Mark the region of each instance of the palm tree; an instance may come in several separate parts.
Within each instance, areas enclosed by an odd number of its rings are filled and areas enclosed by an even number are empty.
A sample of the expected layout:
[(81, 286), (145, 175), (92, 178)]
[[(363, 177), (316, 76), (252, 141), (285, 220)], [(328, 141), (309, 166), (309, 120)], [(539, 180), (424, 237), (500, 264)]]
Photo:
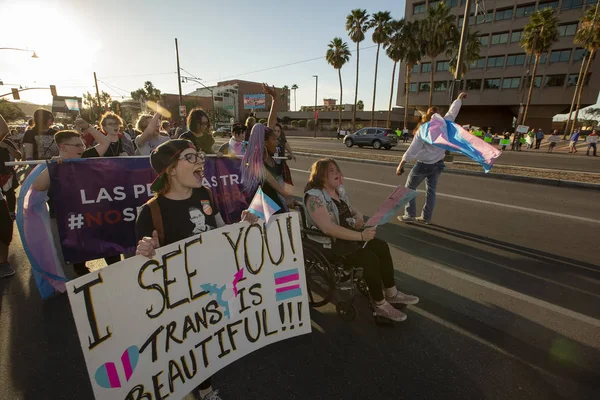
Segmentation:
[(291, 88), (294, 92), (294, 111), (297, 111), (296, 102), (296, 90), (299, 88), (297, 84), (293, 84)]
[(285, 101), (288, 95), (289, 89), (290, 88), (286, 85), (285, 84), (282, 88), (281, 94), (280, 95), (280, 99), (283, 101)]
[(341, 38), (335, 37), (328, 45), (328, 49), (326, 53), (326, 61), (337, 70), (339, 79), (340, 89), (340, 95), (338, 111), (338, 130), (341, 130), (342, 116), (342, 100), (343, 90), (341, 73), (341, 69), (349, 60), (351, 55), (347, 43), (343, 42)]
[[(472, 32), (469, 30), (467, 35), (465, 52), (463, 56), (462, 68), (461, 72), (462, 76), (462, 91), (466, 90), (466, 74), (468, 70), (468, 66), (472, 63), (480, 59), (481, 44), (479, 37), (479, 32), (477, 31)], [(449, 70), (453, 75), (456, 71), (456, 67), (460, 42), (460, 36), (457, 41), (451, 44), (453, 45), (446, 55), (452, 57), (449, 64)]]
[[(574, 39), (574, 43), (583, 47), (589, 52), (587, 63), (584, 72), (578, 79), (579, 83), (575, 91), (577, 98), (577, 106), (575, 110), (574, 122), (572, 124), (570, 133), (572, 133), (577, 122), (578, 114), (581, 103), (581, 97), (585, 80), (591, 63), (597, 50), (600, 48), (600, 16), (597, 15), (599, 2), (594, 9), (590, 7), (580, 21), (580, 28), (578, 29)], [(585, 61), (585, 56), (582, 62), (583, 64)]]
[(422, 49), (419, 37), (420, 29), (418, 21), (406, 22), (403, 31), (402, 29), (401, 43), (404, 48), (404, 54), (403, 58), (406, 64), (405, 79), (406, 84), (405, 87), (404, 123), (404, 128), (407, 128), (408, 113), (409, 107), (410, 78), (411, 72), (414, 66), (419, 63), (422, 57)]
[(538, 66), (541, 55), (547, 53), (553, 44), (558, 41), (558, 20), (553, 8), (546, 8), (548, 9), (539, 10), (532, 14), (528, 23), (524, 28), (523, 35), (521, 41), (521, 46), (526, 50), (527, 54), (535, 55), (535, 59), (533, 71), (530, 83), (528, 96), (521, 124), (525, 124), (534, 84)]
[(388, 41), (390, 30), (389, 24), (392, 18), (389, 11), (387, 11), (374, 13), (369, 22), (369, 28), (375, 28), (372, 37), (373, 42), (377, 44), (375, 71), (373, 95), (372, 111), (371, 116), (371, 126), (374, 126), (374, 116), (376, 96), (377, 77), (378, 69), (378, 59), (381, 45)]
[(394, 62), (392, 74), (392, 78), (387, 120), (386, 127), (390, 129), (391, 111), (394, 91), (395, 75), (397, 65), (404, 57), (406, 48), (403, 44), (402, 37), (405, 24), (405, 19), (400, 20), (393, 20), (389, 22), (389, 31), (390, 29), (388, 40), (384, 43), (384, 47), (389, 58)]
[(430, 84), (429, 107), (432, 106), (434, 83), (435, 61), (438, 56), (446, 51), (456, 39), (459, 34), (456, 24), (456, 16), (452, 14), (444, 2), (439, 2), (436, 7), (429, 7), (425, 18), (420, 24), (420, 38), (423, 48), (423, 54), (431, 58)]
[(365, 34), (369, 27), (368, 20), (369, 16), (365, 9), (353, 9), (347, 17), (346, 24), (346, 30), (348, 31), (350, 39), (355, 42), (357, 47), (356, 54), (357, 58), (356, 71), (355, 96), (352, 123), (352, 130), (355, 131), (356, 113), (358, 104), (357, 102), (359, 75), (359, 44), (365, 39)]

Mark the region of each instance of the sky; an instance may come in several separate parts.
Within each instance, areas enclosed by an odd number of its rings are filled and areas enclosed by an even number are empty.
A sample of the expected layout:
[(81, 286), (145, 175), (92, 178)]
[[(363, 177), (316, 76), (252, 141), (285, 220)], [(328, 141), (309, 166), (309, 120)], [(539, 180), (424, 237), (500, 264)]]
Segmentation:
[[(307, 0), (300, 2), (287, 0), (251, 2), (238, 0), (218, 1), (176, 0), (106, 0), (99, 2), (84, 0), (0, 0), (1, 47), (14, 47), (34, 50), (40, 58), (34, 59), (26, 52), (0, 50), (0, 95), (10, 92), (11, 84), (27, 87), (47, 87), (55, 84), (59, 95), (77, 95), (95, 91), (93, 73), (97, 73), (100, 90), (108, 92), (116, 101), (130, 96), (130, 92), (143, 86), (144, 81), (149, 80), (164, 93), (177, 94), (178, 88), (174, 39), (178, 37), (181, 67), (210, 87), (221, 80), (238, 79), (267, 83), (279, 87), (297, 85), (297, 107), (314, 104), (316, 82), (312, 75), (318, 75), (318, 101), (321, 105), (323, 98), (339, 98), (338, 74), (325, 60), (327, 45), (334, 37), (341, 37), (353, 52), (351, 59), (342, 69), (343, 103), (353, 103), (356, 66), (356, 44), (349, 39), (345, 30), (346, 15), (354, 8), (366, 8), (369, 14), (389, 10), (395, 19), (404, 17), (405, 0), (373, 0), (369, 2), (353, 0)], [(361, 42), (358, 99), (364, 102), (367, 111), (372, 105), (376, 50), (368, 31), (365, 41)], [(376, 110), (387, 110), (391, 86), (393, 63), (381, 49), (377, 85)], [(51, 104), (50, 90), (32, 90), (20, 93), (22, 100), (43, 104)], [(190, 82), (182, 85), (183, 95), (192, 92), (200, 85)], [(294, 110), (293, 93), (290, 108)]]
[[(94, 92), (93, 72), (97, 73), (100, 89), (120, 100), (149, 80), (164, 93), (178, 93), (174, 39), (178, 37), (181, 67), (210, 86), (221, 80), (238, 79), (268, 83), (279, 87), (297, 85), (297, 107), (314, 104), (315, 82), (313, 75), (318, 75), (318, 98), (321, 105), (323, 98), (339, 98), (338, 74), (325, 60), (327, 45), (334, 37), (341, 37), (355, 51), (356, 45), (348, 38), (345, 28), (346, 15), (354, 8), (366, 8), (368, 12), (389, 11), (399, 20), (404, 14), (405, 1), (319, 1), (307, 0), (302, 2), (265, 0), (258, 2), (239, 1), (155, 0), (107, 0), (100, 2), (81, 0), (0, 0), (0, 25), (3, 33), (0, 37), (0, 47), (15, 47), (35, 50), (39, 58), (34, 60), (29, 53), (0, 50), (0, 78), (5, 84), (0, 90), (0, 94), (10, 92), (10, 83), (29, 87), (46, 87), (55, 84), (59, 95), (79, 95), (83, 92)], [(369, 110), (372, 103), (376, 49), (369, 34), (361, 44), (359, 98)], [(376, 109), (387, 109), (391, 85), (392, 62), (381, 49), (380, 55)], [(353, 103), (357, 54), (353, 53), (350, 62), (342, 68), (344, 103)], [(43, 104), (51, 103), (50, 91), (33, 90), (20, 93), (22, 100)], [(200, 85), (189, 83), (181, 85), (184, 95), (193, 91)]]

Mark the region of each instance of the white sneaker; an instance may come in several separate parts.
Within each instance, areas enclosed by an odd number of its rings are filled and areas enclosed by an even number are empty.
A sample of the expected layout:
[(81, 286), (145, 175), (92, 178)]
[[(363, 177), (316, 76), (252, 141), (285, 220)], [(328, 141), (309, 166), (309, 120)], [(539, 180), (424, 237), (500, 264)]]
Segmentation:
[(430, 225), (433, 223), (429, 220), (427, 220), (423, 217), (417, 217), (415, 220), (418, 222), (422, 223), (426, 225)]
[(411, 295), (403, 293), (399, 291), (398, 291), (395, 296), (391, 297), (385, 296), (385, 299), (391, 304), (400, 304), (413, 305), (418, 303), (420, 299), (416, 296)]
[(414, 222), (416, 220), (415, 217), (413, 217), (406, 215), (401, 215), (403, 216), (398, 216), (397, 219), (401, 222)]
[(401, 322), (407, 320), (407, 315), (393, 307), (389, 302), (385, 301), (383, 304), (379, 305), (373, 302), (373, 309), (376, 315), (390, 320), (396, 322)]

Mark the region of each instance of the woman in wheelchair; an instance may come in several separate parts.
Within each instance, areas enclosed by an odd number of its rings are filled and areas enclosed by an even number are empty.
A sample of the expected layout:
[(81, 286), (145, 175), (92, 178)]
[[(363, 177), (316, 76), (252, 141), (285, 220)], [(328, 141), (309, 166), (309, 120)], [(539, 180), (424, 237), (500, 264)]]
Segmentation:
[(336, 162), (332, 159), (324, 158), (312, 164), (310, 177), (304, 193), (304, 203), (307, 209), (307, 223), (309, 227), (319, 230), (331, 238), (310, 238), (318, 242), (332, 241), (331, 250), (328, 256), (343, 257), (356, 265), (363, 268), (363, 278), (368, 287), (374, 312), (378, 316), (396, 322), (404, 321), (408, 316), (399, 310), (410, 304), (415, 304), (419, 301), (418, 297), (405, 294), (397, 290), (394, 279), (394, 269), (391, 254), (387, 243), (375, 237), (376, 231), (375, 226), (364, 229), (364, 222), (363, 215), (352, 207), (342, 186), (343, 176)]

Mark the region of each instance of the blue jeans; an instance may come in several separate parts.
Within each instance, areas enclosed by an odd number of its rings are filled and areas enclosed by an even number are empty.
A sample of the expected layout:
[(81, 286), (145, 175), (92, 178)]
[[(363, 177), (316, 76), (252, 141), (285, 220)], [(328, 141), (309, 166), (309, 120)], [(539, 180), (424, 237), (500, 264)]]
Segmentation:
[[(426, 184), (426, 199), (424, 207), (423, 206), (422, 217), (427, 221), (431, 221), (435, 205), (436, 195), (436, 188), (438, 180), (445, 166), (442, 160), (434, 164), (426, 164), (418, 162), (414, 165), (410, 172), (405, 186), (411, 189), (416, 190), (421, 183), (425, 180)], [(416, 199), (412, 199), (407, 205), (405, 211), (405, 215), (412, 217), (416, 217)]]
[(590, 150), (591, 149), (593, 149), (593, 156), (596, 156), (597, 154), (597, 143), (589, 143), (588, 146), (586, 154), (587, 155), (589, 156)]

